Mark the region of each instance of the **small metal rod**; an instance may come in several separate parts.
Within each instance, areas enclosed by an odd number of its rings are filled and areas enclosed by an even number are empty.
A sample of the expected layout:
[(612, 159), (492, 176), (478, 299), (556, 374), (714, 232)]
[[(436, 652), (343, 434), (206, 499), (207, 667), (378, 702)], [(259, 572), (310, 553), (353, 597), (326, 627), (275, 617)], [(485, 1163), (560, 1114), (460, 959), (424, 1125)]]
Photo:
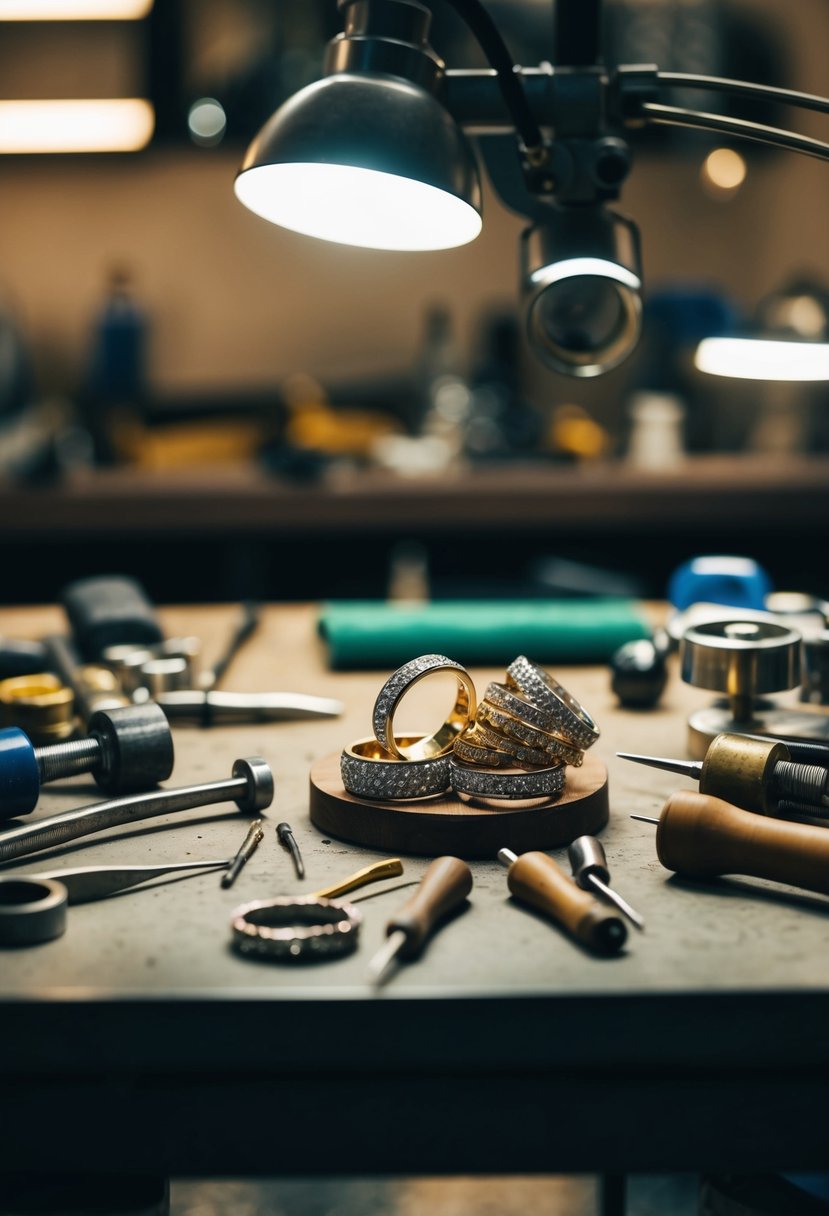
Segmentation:
[(280, 844), (290, 852), (296, 873), (297, 878), (301, 880), (305, 877), (305, 868), (301, 853), (289, 823), (283, 822), (277, 825), (276, 832)]
[(594, 874), (586, 875), (586, 880), (600, 895), (613, 903), (639, 930), (644, 931), (644, 920), (627, 902), (623, 897)]
[(226, 872), (222, 875), (221, 882), (222, 889), (232, 886), (242, 869), (257, 848), (264, 836), (262, 819), (255, 819), (250, 825), (243, 841)]
[(241, 605), (241, 615), (219, 657), (211, 669), (205, 670), (199, 683), (204, 691), (215, 689), (225, 674), (232, 661), (244, 644), (259, 627), (261, 605), (254, 601), (243, 601)]
[(653, 825), (659, 825), (660, 820), (657, 818), (635, 814), (631, 814), (629, 818), (639, 821), (649, 823)]

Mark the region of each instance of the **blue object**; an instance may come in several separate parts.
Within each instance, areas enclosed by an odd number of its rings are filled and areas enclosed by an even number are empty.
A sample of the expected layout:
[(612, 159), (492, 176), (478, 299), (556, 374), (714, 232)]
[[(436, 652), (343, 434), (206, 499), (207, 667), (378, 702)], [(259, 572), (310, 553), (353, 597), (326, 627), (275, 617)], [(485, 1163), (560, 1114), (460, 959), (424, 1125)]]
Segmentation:
[(34, 809), (38, 801), (40, 789), (40, 772), (33, 744), (27, 735), (19, 728), (0, 729), (0, 820), (28, 813)]
[(765, 607), (765, 598), (774, 589), (768, 573), (751, 557), (727, 556), (698, 556), (681, 565), (670, 577), (666, 597), (676, 609), (683, 610), (695, 603), (704, 602), (762, 611)]

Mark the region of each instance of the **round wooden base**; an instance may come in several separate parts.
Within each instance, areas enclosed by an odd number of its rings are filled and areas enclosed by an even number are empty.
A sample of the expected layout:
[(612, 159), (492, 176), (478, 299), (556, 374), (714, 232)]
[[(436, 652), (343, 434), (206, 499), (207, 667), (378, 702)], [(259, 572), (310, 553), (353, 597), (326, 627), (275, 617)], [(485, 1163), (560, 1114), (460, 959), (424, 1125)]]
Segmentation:
[(561, 847), (583, 834), (594, 835), (607, 824), (609, 812), (607, 771), (601, 761), (587, 753), (582, 768), (567, 767), (565, 793), (556, 801), (465, 801), (450, 791), (438, 797), (403, 803), (373, 801), (352, 796), (342, 787), (339, 752), (319, 761), (310, 772), (310, 818), (322, 833), (391, 854), (410, 854), (431, 857), (448, 854), (467, 859), (494, 859), (499, 849), (506, 846), (517, 853)]

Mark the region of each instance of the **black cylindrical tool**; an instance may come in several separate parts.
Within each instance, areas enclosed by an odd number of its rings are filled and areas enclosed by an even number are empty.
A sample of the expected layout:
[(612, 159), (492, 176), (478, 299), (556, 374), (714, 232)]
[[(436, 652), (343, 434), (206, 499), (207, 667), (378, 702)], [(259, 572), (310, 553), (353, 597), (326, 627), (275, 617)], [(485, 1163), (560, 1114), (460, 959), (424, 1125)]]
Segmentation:
[(82, 579), (67, 585), (62, 591), (59, 598), (67, 614), (75, 643), (86, 661), (96, 661), (107, 647), (121, 644), (152, 645), (163, 640), (163, 632), (152, 605), (138, 581), (123, 575), (111, 575)]

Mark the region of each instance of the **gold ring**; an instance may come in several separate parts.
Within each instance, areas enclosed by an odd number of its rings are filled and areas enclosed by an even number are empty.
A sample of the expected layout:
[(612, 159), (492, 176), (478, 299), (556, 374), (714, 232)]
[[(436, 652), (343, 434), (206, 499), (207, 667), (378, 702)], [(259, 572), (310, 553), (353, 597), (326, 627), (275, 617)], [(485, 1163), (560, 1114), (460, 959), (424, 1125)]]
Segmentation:
[[(427, 797), (442, 793), (449, 788), (449, 754), (433, 758), (406, 762), (396, 758), (374, 738), (366, 738), (354, 742), (342, 751), (340, 768), (344, 788), (354, 796), (387, 801), (405, 801)], [(399, 748), (409, 749), (423, 741), (424, 735), (397, 736), (396, 742)]]
[(537, 749), (547, 755), (545, 763), (549, 764), (554, 759), (577, 768), (583, 764), (583, 753), (556, 735), (521, 721), (512, 714), (490, 704), (486, 698), (479, 704), (476, 716), (477, 724), (484, 726), (503, 738), (517, 740), (531, 748)]
[(515, 767), (515, 759), (509, 752), (490, 746), (480, 735), (476, 727), (466, 732), (456, 740), (452, 754), (456, 757), (471, 765), (488, 768), (509, 767)]
[[(402, 666), (389, 677), (382, 687), (374, 705), (372, 722), (375, 736), (379, 743), (398, 760), (416, 761), (433, 759), (450, 753), (459, 735), (474, 719), (476, 707), (476, 695), (474, 685), (466, 669), (446, 656), (432, 654), (419, 657)], [(417, 742), (399, 747), (394, 730), (394, 716), (403, 697), (417, 683), (433, 673), (447, 671), (455, 675), (457, 682), (457, 692), (454, 705), (443, 724), (432, 735), (422, 736)]]
[(492, 730), (477, 722), (475, 729), (484, 746), (492, 747), (508, 754), (513, 765), (524, 769), (542, 768), (561, 765), (561, 760), (538, 748), (528, 746), (516, 739)]

